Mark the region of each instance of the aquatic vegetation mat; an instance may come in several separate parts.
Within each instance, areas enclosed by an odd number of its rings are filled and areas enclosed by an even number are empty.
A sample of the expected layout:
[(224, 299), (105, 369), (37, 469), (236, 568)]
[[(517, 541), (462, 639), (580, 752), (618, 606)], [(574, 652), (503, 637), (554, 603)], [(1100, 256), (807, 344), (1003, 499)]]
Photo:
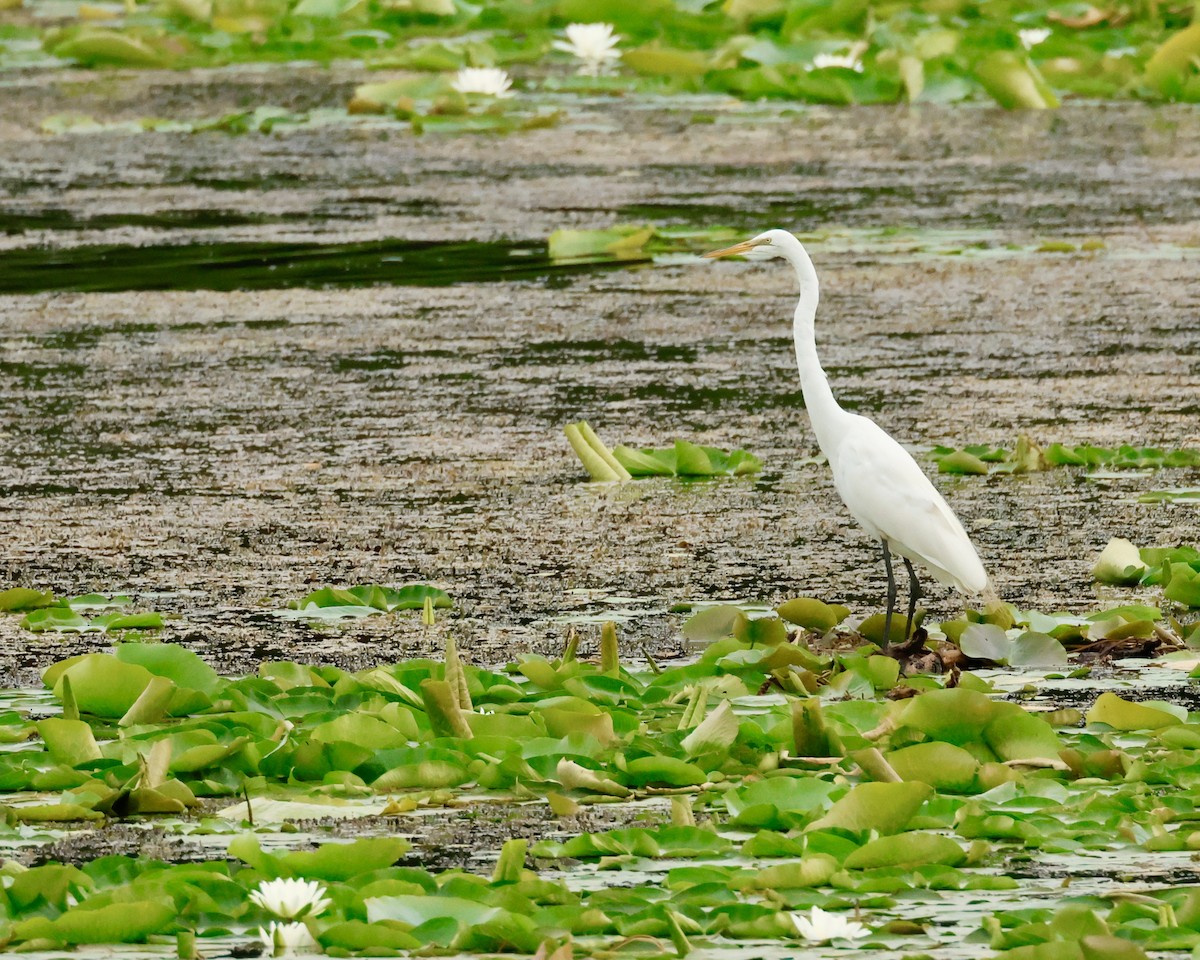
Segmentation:
[(360, 585), (346, 589), (330, 587), (324, 587), (288, 604), (286, 608), (274, 611), (276, 615), (284, 618), (333, 621), (345, 619), (354, 619), (405, 610), (422, 610), (427, 623), (432, 623), (435, 609), (446, 609), (452, 607), (452, 600), (447, 592), (427, 584), (409, 583), (397, 588), (373, 584)]
[[(605, 625), (591, 657), (574, 634), (558, 658), (527, 655), (493, 670), (467, 664), (451, 639), (441, 660), (415, 659), (358, 671), (272, 660), (251, 676), (223, 677), (181, 645), (134, 642), (56, 662), (43, 673), (48, 700), (0, 715), (1, 845), (78, 823), (164, 822), (180, 834), (218, 843), (221, 854), (186, 864), (114, 855), (78, 864), (5, 862), (1, 932), (8, 947), (53, 950), (79, 944), (170, 943), (184, 956), (208, 942), (345, 955), (550, 952), (571, 943), (564, 956), (683, 956), (695, 949), (761, 951), (857, 938), (867, 945), (912, 951), (973, 942), (1019, 957), (1140, 957), (1142, 950), (1190, 950), (1200, 942), (1200, 887), (1141, 884), (1136, 892), (1063, 890), (1026, 903), (1017, 865), (1030, 858), (1068, 858), (1195, 851), (1200, 840), (1192, 816), (1200, 757), (1200, 716), (1169, 699), (1141, 699), (1134, 672), (1107, 682), (1091, 706), (1052, 708), (1003, 698), (1002, 678), (960, 668), (988, 662), (1027, 666), (1029, 681), (1065, 683), (1089, 670), (1066, 662), (1067, 648), (1149, 630), (1173, 636), (1179, 681), (1200, 670), (1173, 622), (1151, 607), (1125, 606), (1078, 619), (998, 607), (919, 631), (963, 656), (943, 675), (916, 674), (863, 638), (868, 622), (850, 628), (848, 607), (798, 597), (770, 611), (717, 606), (695, 610), (682, 629), (698, 651), (694, 660), (669, 665), (625, 661), (615, 626)], [(410, 836), (423, 817), (436, 811), (538, 811), (546, 820), (537, 837), (503, 836), (484, 858), (488, 869), (435, 869), (423, 864)], [(306, 603), (428, 610), (446, 595), (422, 584), (396, 590), (371, 585), (318, 591)], [(294, 823), (341, 810), (372, 824), (373, 835), (319, 845)], [(0, 596), (11, 608), (53, 599), (35, 591), (9, 591)], [(616, 817), (616, 827), (582, 827), (589, 811)]]
[(1122, 586), (1145, 585), (1162, 585), (1164, 597), (1185, 607), (1200, 608), (1200, 550), (1189, 546), (1140, 549), (1124, 538), (1112, 538), (1102, 552), (1092, 570), (1093, 577), (1100, 582)]
[[(352, 109), (384, 108), (433, 118), (487, 112), (483, 104), (510, 103), (541, 94), (722, 93), (749, 100), (772, 98), (836, 104), (981, 100), (1012, 108), (1053, 109), (1064, 96), (1200, 100), (1200, 32), (1189, 5), (1096, 6), (1016, 3), (870, 6), (864, 3), (798, 4), (775, 0), (711, 3), (548, 0), (478, 4), (441, 0), (386, 4), (331, 0), (163, 0), (159, 3), (54, 5), (48, 0), (25, 0), (29, 14), (0, 36), (0, 65), (46, 67), (71, 64), (89, 67), (181, 68), (255, 62), (356, 60), (377, 68), (406, 71), (416, 79), (393, 97), (356, 93)], [(580, 34), (579, 20), (596, 24), (604, 36)]]
[(679, 439), (670, 448), (637, 450), (621, 444), (610, 450), (585, 421), (565, 426), (564, 432), (571, 446), (593, 481), (616, 481), (659, 476), (687, 478), (709, 478), (719, 476), (740, 476), (761, 472), (761, 461), (742, 449), (729, 452)]
[(1106, 448), (1089, 445), (1066, 446), (1056, 442), (1043, 449), (1025, 436), (1020, 436), (1012, 449), (982, 444), (956, 448), (940, 446), (931, 449), (929, 456), (937, 461), (939, 472), (953, 474), (1023, 473), (1059, 467), (1100, 467), (1116, 470), (1154, 470), (1168, 468), (1200, 468), (1200, 450), (1189, 448), (1171, 450), (1125, 445), (1115, 448)]
[[(132, 604), (131, 598), (119, 595), (110, 597), (98, 594), (89, 594), (68, 598), (56, 598), (53, 593), (17, 587), (0, 592), (0, 612), (24, 612), (20, 626), (33, 632), (46, 632), (105, 633), (126, 630), (151, 630), (163, 627), (162, 614), (153, 611), (125, 612), (123, 608)], [(98, 613), (88, 618), (83, 613)]]

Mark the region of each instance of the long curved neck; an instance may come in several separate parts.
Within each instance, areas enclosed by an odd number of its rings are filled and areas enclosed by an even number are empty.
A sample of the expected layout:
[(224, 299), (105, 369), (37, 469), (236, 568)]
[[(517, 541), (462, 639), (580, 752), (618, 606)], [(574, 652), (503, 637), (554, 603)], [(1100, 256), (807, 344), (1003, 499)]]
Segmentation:
[(793, 242), (784, 247), (786, 259), (794, 266), (800, 288), (800, 298), (796, 309), (793, 329), (796, 354), (804, 400), (818, 444), (827, 457), (831, 457), (836, 450), (842, 434), (840, 425), (849, 415), (839, 405), (833, 395), (818, 356), (815, 341), (814, 321), (819, 298), (819, 283), (811, 259), (799, 241), (792, 238)]

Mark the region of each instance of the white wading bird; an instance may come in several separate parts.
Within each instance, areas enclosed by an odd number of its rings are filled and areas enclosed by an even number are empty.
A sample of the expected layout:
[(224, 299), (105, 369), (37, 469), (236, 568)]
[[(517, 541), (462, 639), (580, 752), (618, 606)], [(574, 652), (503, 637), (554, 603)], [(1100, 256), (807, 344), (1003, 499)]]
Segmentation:
[(713, 258), (741, 255), (753, 261), (781, 257), (793, 266), (801, 289), (794, 321), (794, 341), (804, 400), (816, 438), (831, 467), (836, 488), (847, 508), (869, 535), (881, 542), (888, 581), (887, 609), (883, 636), (885, 645), (890, 643), (890, 629), (897, 596), (891, 556), (894, 552), (903, 559), (911, 581), (905, 637), (909, 634), (917, 601), (923, 595), (911, 560), (927, 565), (937, 580), (970, 595), (990, 590), (989, 579), (975, 549), (959, 520), (909, 453), (871, 419), (842, 410), (832, 393), (815, 346), (814, 322), (818, 299), (818, 279), (810, 258), (799, 240), (787, 231), (777, 229), (703, 256)]

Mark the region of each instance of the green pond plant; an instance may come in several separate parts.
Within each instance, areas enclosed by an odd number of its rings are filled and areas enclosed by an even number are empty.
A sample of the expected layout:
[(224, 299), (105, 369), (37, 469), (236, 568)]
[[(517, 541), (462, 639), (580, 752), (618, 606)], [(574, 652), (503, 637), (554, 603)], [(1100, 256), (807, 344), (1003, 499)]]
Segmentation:
[(449, 78), (464, 70), (504, 70), (518, 76), (525, 92), (642, 95), (720, 93), (747, 100), (770, 99), (832, 104), (992, 102), (1009, 109), (1053, 109), (1066, 97), (1194, 101), (1200, 100), (1200, 30), (1192, 4), (1151, 4), (1102, 7), (1044, 2), (973, 5), (958, 0), (873, 6), (859, 2), (802, 5), (788, 0), (654, 0), (636, 5), (623, 0), (508, 0), (479, 4), (453, 0), (407, 0), (400, 4), (353, 0), (156, 0), (114, 9), (89, 6), (46, 27), (36, 17), (46, 0), (24, 0), (35, 17), (0, 41), (0, 66), (21, 66), (36, 40), (57, 63), (92, 68), (188, 68), (255, 62), (354, 60), (369, 67)]
[[(664, 667), (625, 661), (615, 626), (603, 628), (594, 658), (584, 658), (577, 639), (555, 658), (526, 654), (500, 669), (470, 665), (449, 641), (443, 660), (417, 659), (356, 671), (286, 662), (264, 663), (252, 677), (220, 677), (194, 653), (173, 644), (130, 642), (53, 664), (43, 676), (60, 714), (0, 714), (6, 829), (145, 818), (187, 827), (200, 807), (227, 804), (227, 855), (185, 864), (116, 855), (80, 864), (0, 865), (0, 936), (9, 948), (53, 950), (92, 944), (192, 944), (201, 955), (239, 938), (277, 955), (297, 949), (338, 955), (511, 953), (548, 955), (571, 941), (578, 955), (597, 956), (643, 938), (680, 957), (693, 950), (848, 941), (907, 951), (935, 948), (924, 932), (937, 915), (923, 896), (1013, 895), (1020, 883), (997, 868), (1010, 858), (1133, 849), (1142, 852), (1200, 850), (1192, 809), (1200, 751), (1200, 717), (1171, 702), (1135, 702), (1110, 689), (1088, 710), (1039, 711), (996, 697), (986, 678), (969, 672), (901, 678), (897, 662), (853, 641), (832, 642), (848, 610), (801, 597), (779, 606), (776, 620), (801, 627), (766, 630), (701, 610), (685, 629), (701, 647), (694, 661)], [(1200, 897), (1194, 889), (1143, 889), (1134, 900), (1092, 894), (983, 914), (974, 936), (1014, 960), (1140, 956), (1143, 950), (1190, 950), (1200, 944)], [(404, 836), (406, 817), (424, 804), (491, 811), (520, 803), (555, 811), (559, 823), (534, 842), (516, 836), (501, 844), (492, 872), (425, 868)], [(384, 834), (286, 850), (250, 817), (280, 801), (310, 812), (315, 804), (375, 803), (372, 820)], [(624, 826), (581, 829), (574, 815), (586, 808), (629, 812)], [(587, 882), (599, 868), (611, 882)]]
[[(43, 592), (26, 588), (16, 587), (0, 592), (0, 612), (23, 613), (20, 623), (21, 627), (32, 632), (87, 633), (114, 633), (125, 630), (155, 630), (164, 626), (162, 615), (154, 611), (124, 612), (123, 608), (132, 604), (131, 598), (121, 595), (110, 597), (98, 594), (87, 594), (69, 598), (58, 598), (50, 591)], [(84, 613), (98, 613), (88, 618)]]
[(686, 478), (708, 478), (720, 476), (742, 476), (761, 472), (761, 461), (742, 449), (730, 452), (677, 439), (671, 448), (636, 450), (622, 444), (610, 450), (584, 421), (563, 428), (569, 443), (593, 481), (608, 482), (659, 476)]
[(1139, 549), (1126, 538), (1112, 538), (1101, 553), (1092, 569), (1093, 578), (1099, 582), (1121, 586), (1154, 585), (1163, 587), (1163, 597), (1187, 608), (1200, 608), (1200, 550), (1189, 546)]
[(346, 588), (323, 587), (298, 600), (290, 601), (284, 609), (272, 611), (282, 618), (322, 621), (351, 620), (399, 611), (421, 610), (423, 622), (427, 625), (433, 625), (435, 609), (449, 609), (453, 602), (445, 590), (422, 583), (408, 583), (397, 588), (375, 584), (367, 584)]
[(985, 444), (969, 445), (959, 448), (936, 446), (928, 455), (937, 461), (939, 472), (953, 474), (1027, 473), (1058, 467), (1106, 468), (1113, 470), (1155, 470), (1167, 468), (1200, 468), (1200, 450), (1191, 448), (1167, 449), (1127, 445), (1111, 448), (1083, 445), (1068, 447), (1056, 442), (1043, 449), (1022, 434), (1011, 450)]

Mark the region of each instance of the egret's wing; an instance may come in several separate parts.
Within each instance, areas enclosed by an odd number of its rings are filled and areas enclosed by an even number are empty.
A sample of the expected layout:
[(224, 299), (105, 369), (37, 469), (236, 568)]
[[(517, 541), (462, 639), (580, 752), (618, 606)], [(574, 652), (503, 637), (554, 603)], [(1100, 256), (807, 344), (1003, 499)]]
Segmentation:
[(971, 591), (982, 591), (988, 579), (971, 541), (954, 513), (909, 453), (875, 423), (862, 417), (856, 418), (841, 438), (833, 463), (835, 485), (851, 513), (870, 533), (888, 541), (896, 552), (930, 566), (939, 580), (947, 580)]

